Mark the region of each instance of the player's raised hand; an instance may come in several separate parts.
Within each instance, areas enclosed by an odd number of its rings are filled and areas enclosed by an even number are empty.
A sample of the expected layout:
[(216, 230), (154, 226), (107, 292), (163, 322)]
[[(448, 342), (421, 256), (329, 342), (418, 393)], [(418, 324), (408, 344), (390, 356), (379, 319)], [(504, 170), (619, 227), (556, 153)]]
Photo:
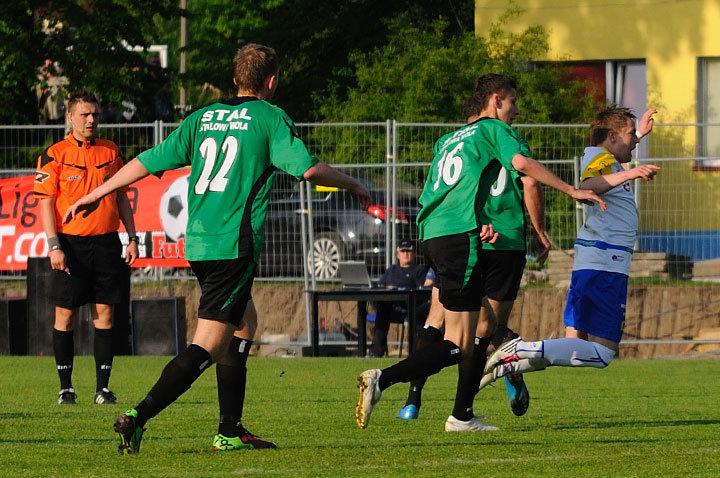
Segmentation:
[(575, 189), (570, 195), (573, 199), (577, 201), (591, 206), (598, 205), (602, 211), (606, 211), (606, 204), (597, 194), (590, 190), (582, 189)]
[(654, 118), (651, 117), (658, 112), (655, 108), (651, 108), (646, 111), (641, 118), (638, 123), (637, 132), (644, 136), (651, 132), (654, 124)]
[(493, 244), (492, 243), (496, 242), (499, 237), (499, 233), (495, 232), (493, 226), (489, 224), (485, 225), (482, 225), (480, 230), (479, 237), (482, 242)]
[(651, 164), (644, 164), (636, 167), (631, 170), (634, 174), (636, 178), (641, 178), (645, 180), (645, 181), (649, 181), (653, 179), (657, 173), (661, 168), (659, 166)]

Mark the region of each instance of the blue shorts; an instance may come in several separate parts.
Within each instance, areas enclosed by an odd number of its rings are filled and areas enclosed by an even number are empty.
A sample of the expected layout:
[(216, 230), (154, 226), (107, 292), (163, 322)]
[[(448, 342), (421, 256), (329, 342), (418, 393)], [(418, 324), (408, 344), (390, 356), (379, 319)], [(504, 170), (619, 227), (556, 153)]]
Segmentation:
[(625, 323), (628, 278), (625, 274), (594, 270), (573, 270), (564, 315), (564, 325), (573, 327), (579, 331), (620, 343)]

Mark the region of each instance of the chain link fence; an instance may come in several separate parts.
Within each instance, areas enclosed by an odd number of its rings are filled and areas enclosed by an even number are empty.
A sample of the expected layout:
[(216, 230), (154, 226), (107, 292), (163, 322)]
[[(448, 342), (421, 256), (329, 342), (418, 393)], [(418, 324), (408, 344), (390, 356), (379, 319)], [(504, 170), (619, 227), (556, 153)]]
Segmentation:
[[(279, 172), (268, 210), (265, 247), (258, 278), (270, 280), (301, 280), (307, 266), (317, 280), (334, 280), (339, 260), (364, 260), (376, 278), (394, 259), (393, 251), (398, 240), (417, 240), (415, 221), (418, 210), (417, 200), (423, 187), (432, 156), (433, 143), (441, 136), (461, 126), (457, 124), (402, 123), (388, 120), (384, 122), (348, 123), (298, 123), (298, 130), (311, 153), (363, 181), (373, 193), (373, 208), (362, 212), (358, 204), (344, 192), (311, 187), (307, 192), (307, 202), (301, 206), (300, 183)], [(720, 259), (720, 186), (720, 161), (716, 157), (698, 155), (704, 138), (719, 126), (714, 124), (656, 124), (653, 133), (643, 140), (636, 150), (636, 162), (653, 162), (664, 168), (654, 182), (640, 184), (636, 181), (635, 188), (642, 223), (637, 250), (685, 256), (693, 264)], [(579, 159), (587, 142), (587, 125), (519, 125), (514, 128), (528, 142), (536, 158), (567, 182), (578, 185)], [(65, 125), (21, 126), (0, 126), (0, 173), (5, 177), (33, 173), (39, 153), (66, 134)], [(546, 227), (554, 248), (563, 251), (570, 250), (582, 218), (582, 208), (555, 190), (545, 187)], [(160, 142), (179, 124), (157, 122), (144, 124), (100, 124), (99, 135), (117, 143), (124, 157), (130, 158)], [(187, 270), (143, 270), (145, 274), (159, 280), (167, 276), (185, 277)], [(312, 229), (302, 232), (303, 215), (312, 215)], [(701, 277), (714, 277), (714, 268), (707, 263)], [(304, 249), (302, 237), (308, 238), (313, 236)]]

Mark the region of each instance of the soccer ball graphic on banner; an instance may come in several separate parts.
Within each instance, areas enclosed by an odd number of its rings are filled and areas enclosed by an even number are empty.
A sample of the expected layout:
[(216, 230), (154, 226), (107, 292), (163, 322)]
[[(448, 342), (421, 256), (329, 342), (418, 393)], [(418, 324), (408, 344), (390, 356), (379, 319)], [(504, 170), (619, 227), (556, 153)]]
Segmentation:
[(188, 205), (187, 201), (188, 187), (188, 176), (176, 179), (164, 193), (160, 202), (160, 214), (161, 222), (167, 238), (176, 241), (180, 238), (185, 236), (186, 228), (188, 220)]

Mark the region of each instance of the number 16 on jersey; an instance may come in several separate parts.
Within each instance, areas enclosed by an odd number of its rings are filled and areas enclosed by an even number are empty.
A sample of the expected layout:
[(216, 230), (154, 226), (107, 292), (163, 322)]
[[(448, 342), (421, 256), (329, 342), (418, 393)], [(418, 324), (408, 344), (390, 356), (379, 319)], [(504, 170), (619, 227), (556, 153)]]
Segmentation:
[(437, 162), (438, 173), (438, 177), (433, 186), (433, 191), (437, 190), (440, 184), (441, 179), (448, 186), (452, 186), (459, 180), (463, 165), (463, 161), (459, 154), (463, 148), (464, 142), (459, 142), (453, 149), (448, 152), (446, 151), (442, 158)]

